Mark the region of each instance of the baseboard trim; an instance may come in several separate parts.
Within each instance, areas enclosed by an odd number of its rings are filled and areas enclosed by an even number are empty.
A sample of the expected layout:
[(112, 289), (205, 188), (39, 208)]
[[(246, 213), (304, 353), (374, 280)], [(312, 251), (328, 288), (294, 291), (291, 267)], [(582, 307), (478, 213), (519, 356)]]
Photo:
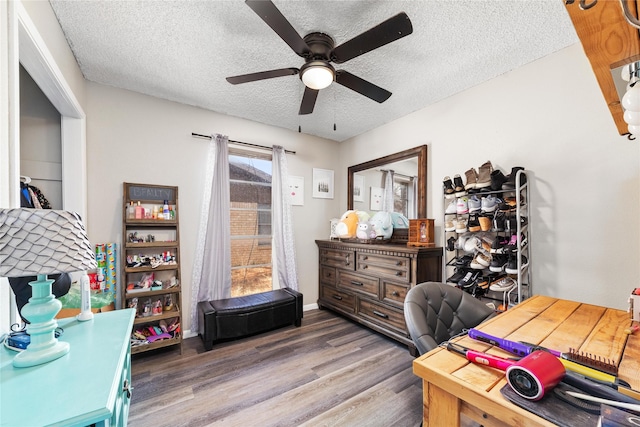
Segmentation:
[(304, 305), (303, 308), (303, 312), (312, 310), (317, 309), (319, 308), (317, 303), (313, 303), (313, 304)]

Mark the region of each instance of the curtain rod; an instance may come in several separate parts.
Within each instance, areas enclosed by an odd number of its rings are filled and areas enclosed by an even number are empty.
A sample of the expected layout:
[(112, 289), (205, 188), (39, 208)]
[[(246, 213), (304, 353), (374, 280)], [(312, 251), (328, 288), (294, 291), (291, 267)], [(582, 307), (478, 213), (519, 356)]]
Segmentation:
[(417, 177), (415, 176), (411, 176), (400, 173), (398, 173), (392, 170), (386, 169), (379, 169), (379, 171), (386, 172), (392, 171), (396, 177), (397, 176), (403, 177), (409, 179), (413, 179)]
[[(243, 145), (273, 151), (272, 147), (265, 146), (256, 144), (239, 141), (229, 139), (228, 142), (230, 143)], [(192, 132), (192, 136), (197, 137), (209, 139), (213, 138), (209, 135), (205, 135)], [(297, 154), (295, 153), (297, 152), (288, 150), (284, 149), (285, 153), (290, 154)]]

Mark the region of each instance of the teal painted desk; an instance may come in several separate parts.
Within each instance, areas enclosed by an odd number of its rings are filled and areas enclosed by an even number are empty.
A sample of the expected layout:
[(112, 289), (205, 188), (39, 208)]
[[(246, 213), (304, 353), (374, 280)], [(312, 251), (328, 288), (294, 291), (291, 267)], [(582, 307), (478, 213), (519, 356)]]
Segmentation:
[(130, 384), (130, 334), (135, 314), (132, 308), (96, 314), (93, 320), (80, 322), (73, 318), (58, 320), (58, 325), (65, 329), (59, 340), (70, 343), (70, 353), (49, 363), (28, 368), (14, 368), (11, 360), (16, 353), (1, 346), (0, 353), (0, 427), (63, 426), (86, 426), (94, 423), (98, 426), (126, 426), (130, 398), (126, 389)]

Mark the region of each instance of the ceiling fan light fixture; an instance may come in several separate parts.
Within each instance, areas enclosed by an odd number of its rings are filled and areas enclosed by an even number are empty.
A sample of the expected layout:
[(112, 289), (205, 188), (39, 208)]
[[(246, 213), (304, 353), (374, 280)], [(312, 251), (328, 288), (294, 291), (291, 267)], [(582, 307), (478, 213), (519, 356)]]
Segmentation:
[(633, 62), (623, 69), (623, 79), (628, 82), (627, 90), (622, 98), (621, 103), (625, 110), (623, 118), (628, 125), (628, 129), (629, 133), (636, 136), (640, 136), (640, 62)]
[(329, 63), (322, 61), (312, 61), (305, 64), (300, 70), (300, 78), (307, 87), (311, 89), (318, 90), (326, 88), (334, 81), (335, 75), (335, 70)]

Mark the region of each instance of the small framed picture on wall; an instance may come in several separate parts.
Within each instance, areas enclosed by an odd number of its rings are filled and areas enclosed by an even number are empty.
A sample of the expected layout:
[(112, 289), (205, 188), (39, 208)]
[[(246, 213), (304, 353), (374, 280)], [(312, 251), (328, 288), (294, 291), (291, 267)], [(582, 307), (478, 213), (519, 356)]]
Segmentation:
[(315, 198), (334, 199), (334, 171), (325, 169), (313, 168), (313, 190), (312, 197)]
[(291, 201), (292, 206), (304, 206), (304, 177), (296, 176), (289, 176), (289, 181), (288, 179)]
[(365, 181), (363, 175), (353, 174), (353, 201), (358, 202), (364, 202), (364, 189)]
[(370, 192), (371, 190), (370, 199), (370, 211), (380, 211), (382, 208), (382, 202), (384, 189), (380, 187), (371, 187)]

